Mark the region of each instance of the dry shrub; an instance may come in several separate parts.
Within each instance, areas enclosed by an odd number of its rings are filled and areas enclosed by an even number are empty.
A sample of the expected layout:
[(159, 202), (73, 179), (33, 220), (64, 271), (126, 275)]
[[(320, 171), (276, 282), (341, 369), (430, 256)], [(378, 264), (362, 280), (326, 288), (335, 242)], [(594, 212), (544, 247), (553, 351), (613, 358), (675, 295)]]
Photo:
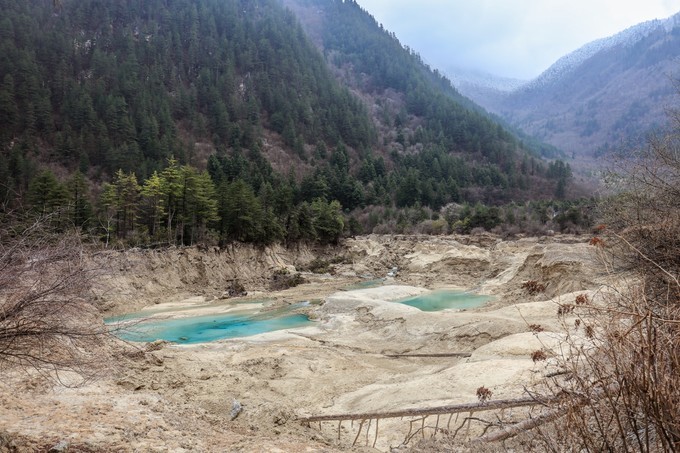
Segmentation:
[(273, 291), (278, 291), (288, 289), (309, 282), (299, 273), (291, 273), (285, 267), (274, 271), (270, 279), (269, 289)]
[(535, 280), (531, 280), (524, 282), (521, 286), (521, 288), (526, 290), (531, 295), (533, 295), (544, 292), (546, 289), (545, 285)]
[(644, 285), (632, 287), (612, 298), (607, 306), (593, 315), (593, 325), (586, 326), (586, 342), (571, 338), (572, 354), (562, 366), (569, 370), (568, 379), (553, 382), (551, 390), (556, 394), (570, 395), (563, 407), (565, 415), (555, 423), (554, 429), (543, 429), (537, 439), (554, 451), (675, 451), (680, 447), (680, 393), (677, 386), (680, 381), (680, 309), (676, 300), (672, 307), (664, 301), (665, 310), (651, 309), (658, 304), (646, 298)]
[(544, 332), (544, 328), (541, 325), (537, 324), (530, 324), (529, 327), (530, 331), (534, 333)]
[(606, 245), (605, 244), (604, 240), (599, 237), (594, 237), (590, 239), (589, 243), (590, 245), (599, 247), (603, 247)]
[[(603, 262), (617, 279), (628, 282), (601, 304), (588, 304), (587, 298), (575, 301), (590, 313), (583, 318), (585, 339), (570, 337), (571, 354), (561, 365), (569, 371), (568, 378), (553, 381), (551, 390), (556, 394), (569, 396), (558, 409), (563, 416), (555, 421), (553, 427), (543, 426), (535, 439), (541, 442), (540, 448), (555, 451), (632, 451), (655, 452), (680, 451), (680, 117), (675, 113), (675, 132), (651, 140), (647, 148), (632, 160), (612, 179), (617, 185), (618, 194), (603, 206), (607, 227), (597, 232), (607, 234), (607, 247)], [(592, 245), (602, 245), (605, 241), (594, 237)]]
[(489, 389), (484, 386), (480, 386), (476, 391), (476, 395), (478, 399), (481, 403), (483, 403), (490, 400), (493, 394), (493, 392)]
[(568, 314), (572, 314), (574, 311), (574, 305), (570, 304), (561, 304), (558, 309), (557, 314), (559, 316), (564, 316)]
[(599, 234), (603, 232), (603, 231), (607, 229), (607, 225), (605, 224), (600, 224), (596, 226), (595, 226), (593, 230), (593, 232)]
[(536, 350), (531, 354), (531, 358), (534, 363), (538, 362), (539, 361), (544, 361), (548, 358), (545, 352), (541, 350)]
[(83, 378), (93, 377), (106, 361), (106, 340), (110, 336), (95, 306), (90, 302), (95, 299), (91, 291), (94, 280), (100, 274), (99, 270), (88, 263), (78, 234), (61, 232), (54, 234), (42, 220), (27, 227), (14, 227), (3, 223), (0, 228), (0, 372), (12, 368), (37, 370), (54, 379), (58, 379), (62, 371), (74, 371)]
[(576, 305), (585, 305), (589, 303), (589, 299), (587, 295), (585, 294), (581, 294), (577, 296), (576, 295), (575, 301)]

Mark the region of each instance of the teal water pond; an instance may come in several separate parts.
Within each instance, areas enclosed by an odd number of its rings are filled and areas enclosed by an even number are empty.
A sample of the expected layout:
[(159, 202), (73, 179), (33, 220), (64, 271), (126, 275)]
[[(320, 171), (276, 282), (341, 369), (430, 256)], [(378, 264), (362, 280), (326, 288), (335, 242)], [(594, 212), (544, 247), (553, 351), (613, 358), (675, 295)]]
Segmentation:
[(468, 292), (448, 290), (438, 290), (417, 296), (411, 297), (397, 302), (417, 308), (423, 311), (438, 311), (446, 309), (467, 309), (479, 307), (491, 299), (492, 296), (478, 295)]
[(282, 315), (276, 312), (252, 315), (234, 314), (211, 315), (172, 319), (149, 319), (128, 326), (117, 324), (112, 325), (116, 335), (124, 340), (138, 342), (148, 342), (161, 339), (182, 344), (191, 344), (208, 342), (223, 339), (243, 337), (290, 328), (303, 327), (312, 323), (307, 316), (299, 314)]

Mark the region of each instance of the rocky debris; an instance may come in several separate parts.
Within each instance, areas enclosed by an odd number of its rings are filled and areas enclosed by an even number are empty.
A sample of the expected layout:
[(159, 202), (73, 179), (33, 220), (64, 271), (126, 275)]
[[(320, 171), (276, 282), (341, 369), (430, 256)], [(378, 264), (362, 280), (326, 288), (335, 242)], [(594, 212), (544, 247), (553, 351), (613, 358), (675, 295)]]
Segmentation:
[(229, 285), (226, 291), (223, 292), (220, 298), (225, 299), (227, 298), (244, 297), (248, 295), (248, 293), (243, 285), (237, 280), (233, 280)]
[(66, 440), (61, 440), (56, 444), (49, 449), (47, 453), (66, 453), (69, 451), (70, 443)]
[(241, 404), (238, 400), (234, 399), (232, 403), (232, 405), (230, 413), (230, 420), (235, 420), (241, 413), (243, 409), (242, 405)]

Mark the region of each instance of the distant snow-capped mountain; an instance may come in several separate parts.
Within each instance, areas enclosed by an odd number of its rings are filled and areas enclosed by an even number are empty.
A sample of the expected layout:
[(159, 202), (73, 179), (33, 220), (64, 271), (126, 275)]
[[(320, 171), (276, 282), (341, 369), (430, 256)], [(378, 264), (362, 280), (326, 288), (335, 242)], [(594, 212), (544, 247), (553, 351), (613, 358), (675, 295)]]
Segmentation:
[(547, 85), (561, 78), (567, 73), (573, 71), (586, 61), (598, 53), (620, 46), (631, 47), (658, 29), (665, 29), (667, 33), (680, 24), (680, 13), (665, 19), (655, 19), (632, 26), (614, 35), (593, 41), (562, 57), (536, 78), (516, 88), (517, 89), (531, 89), (538, 86)]
[(513, 78), (501, 77), (488, 73), (480, 71), (475, 71), (459, 68), (450, 68), (447, 72), (452, 83), (457, 87), (461, 86), (480, 87), (493, 89), (504, 92), (517, 90), (529, 81)]
[(509, 89), (496, 81), (489, 83), (484, 77), (475, 79), (451, 76), (460, 92), (517, 127), (541, 140), (574, 154), (594, 154), (606, 147), (620, 147), (623, 142), (636, 138), (665, 124), (667, 108), (677, 104), (678, 95), (672, 83), (680, 79), (680, 13), (666, 19), (644, 22), (607, 38), (596, 40), (561, 58), (534, 80)]

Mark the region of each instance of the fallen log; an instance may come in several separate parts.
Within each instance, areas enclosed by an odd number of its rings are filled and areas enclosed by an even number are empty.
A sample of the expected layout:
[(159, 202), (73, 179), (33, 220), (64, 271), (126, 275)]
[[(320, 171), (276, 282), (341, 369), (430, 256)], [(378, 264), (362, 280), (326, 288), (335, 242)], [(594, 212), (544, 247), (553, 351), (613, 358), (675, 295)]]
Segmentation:
[(407, 358), (411, 357), (418, 358), (431, 358), (448, 357), (465, 358), (470, 357), (473, 353), (465, 352), (459, 352), (457, 353), (435, 353), (429, 354), (425, 353), (421, 354), (385, 354), (386, 357), (393, 358)]
[(501, 441), (512, 437), (558, 419), (568, 413), (569, 411), (593, 402), (608, 393), (615, 393), (619, 391), (619, 384), (615, 383), (603, 388), (597, 389), (589, 395), (575, 395), (562, 406), (551, 410), (545, 413), (510, 426), (501, 428), (499, 431), (485, 435), (471, 441), (471, 445)]
[(413, 408), (400, 410), (380, 412), (352, 413), (348, 413), (302, 417), (298, 417), (298, 421), (305, 423), (328, 421), (361, 420), (392, 418), (397, 418), (413, 416), (422, 416), (486, 411), (503, 409), (526, 406), (543, 405), (552, 404), (563, 398), (561, 397), (552, 396), (554, 397), (545, 398), (532, 396), (514, 399), (492, 400), (484, 402), (458, 404), (425, 408)]

